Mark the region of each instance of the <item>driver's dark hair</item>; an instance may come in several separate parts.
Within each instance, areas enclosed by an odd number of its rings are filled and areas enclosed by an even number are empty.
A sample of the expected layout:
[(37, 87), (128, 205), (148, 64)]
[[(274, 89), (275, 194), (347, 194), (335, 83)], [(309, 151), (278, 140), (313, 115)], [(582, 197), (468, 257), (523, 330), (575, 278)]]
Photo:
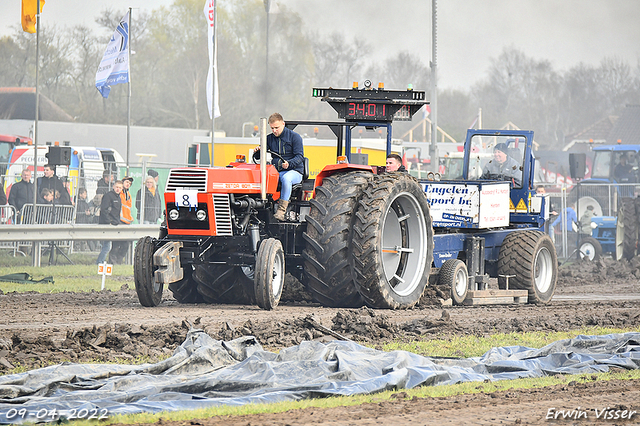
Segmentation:
[(397, 161), (401, 164), (403, 163), (402, 156), (401, 158), (398, 154), (392, 153), (386, 157), (387, 159), (392, 158)]
[(281, 114), (277, 112), (275, 112), (269, 116), (268, 123), (272, 123), (277, 121), (281, 121), (284, 122), (284, 120)]

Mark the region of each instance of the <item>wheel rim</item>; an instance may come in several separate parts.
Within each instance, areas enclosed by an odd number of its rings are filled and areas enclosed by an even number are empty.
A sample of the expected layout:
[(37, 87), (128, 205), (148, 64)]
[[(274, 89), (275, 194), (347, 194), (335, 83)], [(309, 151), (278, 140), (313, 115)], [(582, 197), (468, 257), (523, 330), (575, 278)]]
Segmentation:
[(406, 296), (411, 294), (421, 282), (426, 263), (427, 251), (427, 237), (426, 222), (422, 208), (414, 195), (403, 191), (394, 198), (384, 216), (384, 221), (382, 231), (382, 264), (386, 278), (392, 290), (400, 296)]
[(255, 274), (255, 267), (253, 266), (241, 266), (241, 269), (244, 274), (248, 279), (253, 280), (254, 280)]
[(535, 283), (536, 287), (541, 293), (545, 293), (550, 288), (553, 276), (552, 260), (552, 256), (550, 252), (546, 247), (542, 247), (538, 252), (535, 259), (534, 269), (535, 273)]
[(466, 272), (461, 267), (457, 272), (454, 278), (454, 290), (458, 296), (462, 297), (466, 293), (467, 287), (467, 282), (468, 280)]
[(278, 252), (275, 257), (273, 264), (272, 275), (272, 293), (275, 299), (279, 295), (282, 288), (283, 283), (284, 279), (284, 265), (282, 253)]
[(624, 251), (624, 211), (621, 209), (618, 214), (616, 222), (616, 237), (615, 244), (616, 260), (622, 259)]
[(587, 259), (591, 261), (594, 260), (595, 256), (596, 250), (593, 244), (589, 242), (587, 242), (580, 245), (580, 255), (582, 259)]

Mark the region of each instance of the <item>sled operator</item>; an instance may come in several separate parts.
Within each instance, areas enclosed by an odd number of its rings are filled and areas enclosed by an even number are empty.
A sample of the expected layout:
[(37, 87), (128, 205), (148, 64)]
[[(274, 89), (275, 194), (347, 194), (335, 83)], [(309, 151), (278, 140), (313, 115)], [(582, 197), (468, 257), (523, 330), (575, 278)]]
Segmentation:
[[(278, 220), (283, 221), (291, 197), (292, 186), (301, 182), (303, 177), (304, 169), (304, 160), (303, 141), (301, 136), (297, 133), (285, 127), (285, 123), (282, 115), (276, 112), (271, 115), (268, 120), (272, 133), (267, 136), (267, 150), (280, 155), (283, 159), (273, 156), (271, 163), (275, 166), (279, 173), (279, 177), (281, 185), (280, 199), (278, 203), (278, 207), (274, 217)], [(255, 149), (259, 150), (259, 146)]]
[(512, 186), (520, 187), (522, 183), (522, 173), (519, 163), (507, 154), (508, 150), (506, 143), (498, 143), (494, 148), (493, 152), (494, 158), (487, 163), (480, 178), (481, 179), (506, 180), (512, 182)]

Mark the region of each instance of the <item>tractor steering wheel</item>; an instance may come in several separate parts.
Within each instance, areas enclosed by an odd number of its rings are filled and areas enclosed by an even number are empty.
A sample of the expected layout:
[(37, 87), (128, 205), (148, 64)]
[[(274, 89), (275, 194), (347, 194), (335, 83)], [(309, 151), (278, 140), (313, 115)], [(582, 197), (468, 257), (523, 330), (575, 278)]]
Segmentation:
[[(252, 155), (252, 160), (254, 164), (259, 164), (259, 158), (257, 158), (257, 154), (259, 154), (261, 150), (254, 150), (254, 151)], [(273, 156), (281, 160), (282, 162), (287, 161), (279, 154), (271, 150), (267, 150), (267, 153), (269, 153)]]

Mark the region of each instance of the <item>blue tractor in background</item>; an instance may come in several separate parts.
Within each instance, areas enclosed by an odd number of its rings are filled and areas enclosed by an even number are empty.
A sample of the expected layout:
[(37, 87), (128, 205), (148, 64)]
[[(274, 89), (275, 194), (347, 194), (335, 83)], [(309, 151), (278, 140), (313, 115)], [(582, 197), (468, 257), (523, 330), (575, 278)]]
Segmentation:
[[(604, 254), (610, 254), (617, 260), (624, 258), (629, 259), (637, 255), (638, 231), (638, 218), (640, 211), (640, 201), (637, 197), (640, 192), (640, 145), (618, 144), (597, 146), (592, 149), (593, 155), (592, 168), (590, 177), (579, 182), (572, 192), (572, 200), (575, 200), (578, 219), (583, 222), (589, 220), (592, 230), (590, 234), (583, 233), (579, 236), (578, 249), (581, 256), (592, 260)], [(579, 224), (580, 228), (584, 229), (584, 224)], [(590, 218), (589, 209), (594, 216)]]

